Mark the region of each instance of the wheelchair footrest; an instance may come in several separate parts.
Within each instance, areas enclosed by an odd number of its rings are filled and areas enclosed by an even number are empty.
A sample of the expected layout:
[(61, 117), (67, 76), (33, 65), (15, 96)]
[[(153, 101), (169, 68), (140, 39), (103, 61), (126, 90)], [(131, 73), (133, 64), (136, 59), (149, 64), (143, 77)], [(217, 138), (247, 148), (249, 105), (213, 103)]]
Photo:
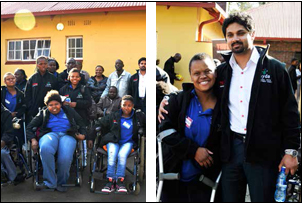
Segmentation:
[(93, 175), (94, 180), (95, 179), (101, 180), (105, 179), (103, 177), (103, 173), (98, 172), (94, 172)]
[(109, 195), (110, 193), (105, 192), (107, 193), (100, 191), (95, 191), (94, 193), (98, 194)]
[(77, 185), (75, 184), (62, 184), (62, 187), (75, 187)]

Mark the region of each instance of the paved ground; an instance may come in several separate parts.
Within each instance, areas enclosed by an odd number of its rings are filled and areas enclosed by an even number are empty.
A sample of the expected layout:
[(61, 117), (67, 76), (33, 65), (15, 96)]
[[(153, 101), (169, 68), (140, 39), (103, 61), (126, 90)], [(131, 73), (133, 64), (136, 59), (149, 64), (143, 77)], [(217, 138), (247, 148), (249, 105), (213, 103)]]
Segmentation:
[[(8, 186), (1, 189), (1, 202), (63, 202), (146, 202), (146, 187), (145, 180), (141, 185), (141, 191), (138, 196), (132, 195), (122, 195), (114, 194), (106, 195), (90, 193), (90, 185), (88, 184), (89, 178), (89, 167), (86, 167), (84, 174), (84, 178), (82, 187), (70, 187), (67, 193), (60, 193), (56, 191), (52, 192), (46, 192), (34, 191), (32, 181), (32, 179), (29, 179), (22, 183), (16, 186)], [(100, 181), (96, 189), (100, 191), (102, 184)], [(128, 161), (128, 167), (132, 169), (132, 161)], [(125, 178), (132, 177), (128, 172)]]

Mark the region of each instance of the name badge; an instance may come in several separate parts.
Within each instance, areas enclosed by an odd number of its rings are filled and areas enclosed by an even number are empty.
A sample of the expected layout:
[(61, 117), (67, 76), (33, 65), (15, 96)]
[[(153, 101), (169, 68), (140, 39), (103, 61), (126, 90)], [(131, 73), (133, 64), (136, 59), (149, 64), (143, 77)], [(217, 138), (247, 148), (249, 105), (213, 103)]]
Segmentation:
[(131, 125), (129, 124), (125, 121), (122, 125), (128, 129), (130, 129)]
[(186, 117), (186, 122), (185, 120), (186, 126), (186, 127), (190, 129), (191, 125), (192, 125), (193, 121), (190, 117)]
[(5, 103), (10, 104), (10, 100), (9, 102), (6, 98), (5, 100)]

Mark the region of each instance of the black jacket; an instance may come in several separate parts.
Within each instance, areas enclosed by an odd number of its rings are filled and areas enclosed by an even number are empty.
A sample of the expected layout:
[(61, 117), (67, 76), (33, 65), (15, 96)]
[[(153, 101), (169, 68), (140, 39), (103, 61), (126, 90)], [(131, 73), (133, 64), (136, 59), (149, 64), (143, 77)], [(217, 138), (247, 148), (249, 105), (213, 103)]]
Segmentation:
[[(271, 57), (266, 55), (268, 48), (266, 49), (260, 47), (256, 47), (260, 55), (253, 81), (247, 123), (247, 130), (245, 146), (245, 158), (247, 162), (254, 163), (279, 163), (281, 160), (281, 155), (285, 149), (298, 149), (300, 145), (300, 125), (299, 114), (296, 100), (294, 96), (289, 76), (283, 64), (277, 60)], [(229, 103), (229, 92), (232, 73), (232, 69), (229, 63), (231, 53), (223, 56), (226, 62), (220, 65), (217, 70), (218, 76), (216, 81), (220, 88), (222, 116), (221, 124), (222, 126), (222, 140), (221, 144), (222, 152), (222, 161), (227, 162), (231, 159), (231, 151), (233, 139), (230, 127), (228, 101)]]
[[(20, 118), (22, 117), (26, 110), (25, 100), (24, 93), (17, 88), (15, 88), (17, 92), (17, 98), (16, 96), (17, 102), (17, 106), (16, 104), (15, 112), (17, 112), (17, 117)], [(7, 90), (6, 86), (2, 86), (1, 89), (1, 103), (5, 106), (6, 106), (5, 102), (6, 94), (7, 93), (6, 90)]]
[[(108, 115), (101, 119), (101, 121), (98, 121), (96, 125), (97, 127), (101, 127), (101, 141), (100, 146), (106, 145), (110, 142), (114, 143), (118, 143), (120, 139), (121, 135), (121, 111), (117, 111)], [(133, 116), (133, 134), (132, 139), (134, 142), (133, 148), (136, 149), (139, 147), (138, 144), (138, 132), (140, 128), (143, 128), (145, 134), (146, 125), (146, 121), (145, 114), (141, 111), (139, 110), (135, 111), (135, 112)], [(94, 140), (96, 134), (92, 134), (88, 139), (90, 140)]]
[(26, 88), (27, 80), (24, 80), (19, 84), (16, 83), (16, 87), (21, 91), (24, 93)]
[[(69, 83), (67, 70), (66, 68), (63, 72), (58, 75), (59, 87), (59, 89), (63, 87), (64, 86)], [(80, 84), (85, 85), (86, 85), (85, 76), (84, 74), (80, 73), (81, 78), (80, 83)]]
[(45, 106), (44, 102), (44, 98), (46, 95), (48, 91), (53, 90), (53, 89), (58, 90), (58, 79), (52, 74), (47, 71), (46, 72), (43, 76), (41, 75), (39, 71), (36, 72), (36, 73), (31, 76), (28, 80), (25, 92), (25, 102), (27, 107), (28, 113), (28, 115), (33, 117), (38, 113), (39, 109), (40, 106), (41, 108)]
[[(35, 138), (35, 133), (31, 130), (35, 127), (40, 127), (40, 133), (39, 138), (52, 131), (51, 130), (51, 129), (47, 127), (48, 121), (49, 123), (50, 113), (46, 106), (39, 113), (29, 124), (26, 129), (27, 137), (28, 140)], [(75, 134), (78, 133), (85, 135), (87, 135), (86, 128), (82, 118), (78, 115), (76, 111), (70, 107), (66, 106), (62, 106), (62, 109), (65, 113), (69, 121), (71, 126), (69, 130), (67, 130), (67, 134), (76, 138)]]
[(74, 108), (79, 115), (83, 118), (85, 124), (88, 125), (89, 114), (88, 113), (88, 108), (90, 108), (92, 104), (92, 100), (90, 92), (90, 90), (86, 87), (79, 84), (75, 89), (72, 89), (70, 86), (70, 82), (63, 87), (59, 90), (60, 95), (68, 97), (71, 99), (71, 102), (77, 102), (77, 104), (75, 108)]
[(174, 65), (175, 61), (173, 57), (170, 57), (165, 63), (164, 68), (164, 72), (165, 70), (168, 74), (170, 79), (170, 83), (173, 85), (174, 84), (174, 80), (178, 77), (176, 77), (175, 69)]
[(11, 112), (8, 110), (1, 104), (1, 140), (3, 140), (6, 144), (6, 145), (14, 140), (13, 128), (12, 123), (12, 119)]
[(288, 68), (288, 71), (292, 85), (294, 91), (298, 90), (297, 89), (297, 79), (296, 70), (296, 66), (292, 65)]
[[(137, 70), (137, 73), (131, 76), (128, 88), (128, 94), (132, 96), (134, 100), (135, 108), (136, 109), (146, 109), (141, 106), (141, 103), (139, 95), (139, 70)], [(143, 104), (145, 108), (146, 105), (146, 93), (144, 99)]]
[[(186, 113), (191, 101), (192, 97), (191, 92), (194, 88), (193, 84), (187, 83), (183, 83), (183, 91), (177, 94), (171, 94), (169, 100), (169, 104), (165, 108), (170, 114), (164, 114), (165, 118), (159, 126), (160, 132), (169, 129), (175, 129), (177, 132), (163, 139), (163, 151), (164, 165), (165, 173), (178, 173), (181, 171), (182, 161), (188, 160), (190, 159), (195, 161), (194, 157), (198, 148), (199, 148), (198, 144), (193, 141), (185, 136), (185, 129), (186, 125), (185, 123)], [(205, 167), (202, 172), (205, 176), (214, 180), (215, 180), (221, 169), (220, 158), (220, 141), (221, 137), (220, 118), (220, 105), (218, 100), (214, 109), (212, 117), (212, 121), (210, 129), (210, 133), (205, 147), (213, 152), (212, 158), (214, 159), (214, 165), (207, 169)]]

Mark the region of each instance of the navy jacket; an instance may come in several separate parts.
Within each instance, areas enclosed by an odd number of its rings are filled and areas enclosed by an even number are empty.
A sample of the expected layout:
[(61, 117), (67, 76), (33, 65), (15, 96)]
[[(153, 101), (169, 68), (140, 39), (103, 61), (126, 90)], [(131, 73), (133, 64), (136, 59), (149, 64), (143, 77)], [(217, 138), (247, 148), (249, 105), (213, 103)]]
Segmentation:
[[(260, 55), (253, 81), (248, 115), (246, 139), (244, 152), (246, 162), (255, 163), (273, 163), (275, 164), (280, 162), (285, 149), (298, 149), (300, 145), (300, 119), (296, 100), (294, 96), (292, 87), (289, 76), (284, 65), (279, 61), (267, 55), (266, 56), (269, 46), (265, 49), (261, 47), (256, 47)], [(230, 128), (229, 113), (229, 94), (232, 71), (229, 61), (231, 57), (231, 53), (223, 55), (226, 62), (220, 65), (217, 69), (218, 76), (215, 84), (219, 86), (219, 90), (221, 98), (222, 117), (221, 121), (222, 129), (221, 152), (222, 161), (226, 162), (230, 161), (233, 138)]]

